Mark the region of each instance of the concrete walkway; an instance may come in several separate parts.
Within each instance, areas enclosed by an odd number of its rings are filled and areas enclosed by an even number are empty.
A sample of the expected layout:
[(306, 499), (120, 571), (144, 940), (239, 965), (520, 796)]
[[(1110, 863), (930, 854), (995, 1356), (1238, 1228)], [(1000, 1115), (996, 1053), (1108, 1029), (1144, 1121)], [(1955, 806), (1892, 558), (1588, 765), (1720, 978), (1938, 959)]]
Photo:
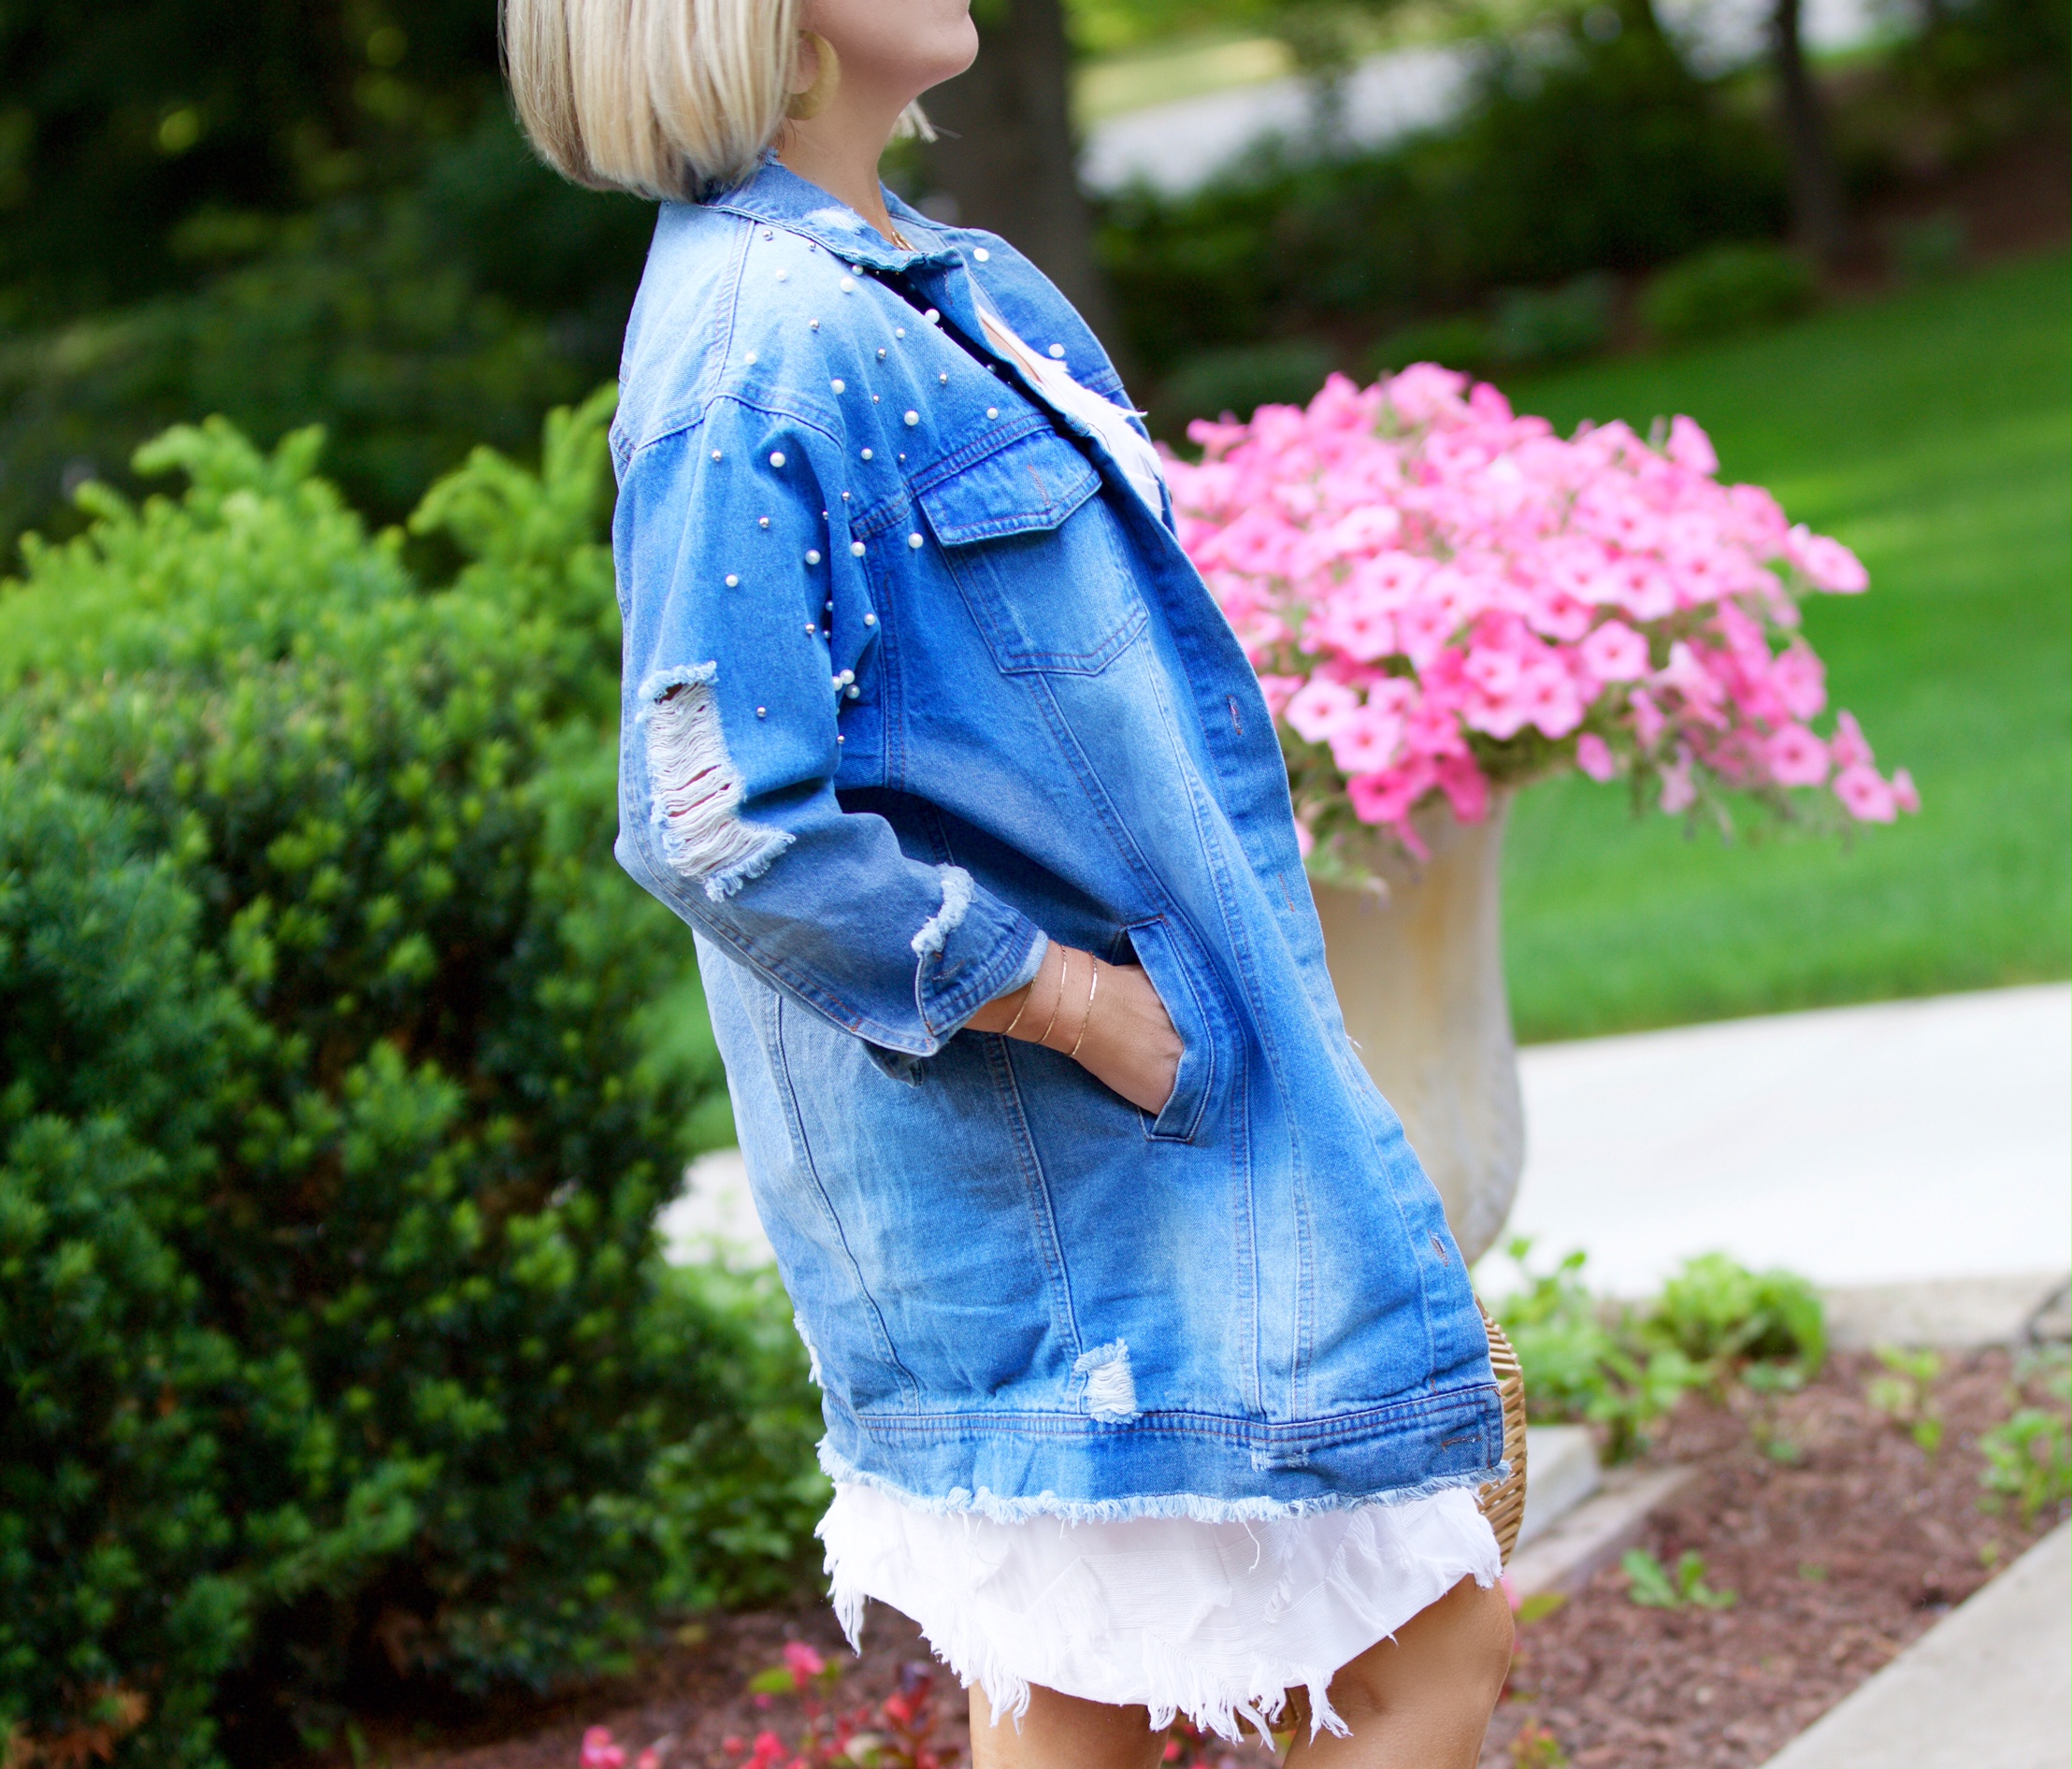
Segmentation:
[[(2072, 986), (2053, 985), (1693, 1026), (1660, 1032), (1527, 1048), (1521, 1059), (1529, 1154), (1510, 1231), (1536, 1237), (1535, 1263), (1583, 1247), (1592, 1287), (1625, 1295), (1647, 1295), (1687, 1256), (1718, 1248), (1753, 1267), (1782, 1265), (1833, 1287), (2064, 1272), (2072, 1230)], [(1477, 1271), (1486, 1293), (1503, 1294), (1514, 1280), (1495, 1255)]]
[(2065, 1769), (2068, 1760), (2068, 1708), (2072, 1700), (2072, 1525), (2060, 1527), (1769, 1761), (1764, 1769)]

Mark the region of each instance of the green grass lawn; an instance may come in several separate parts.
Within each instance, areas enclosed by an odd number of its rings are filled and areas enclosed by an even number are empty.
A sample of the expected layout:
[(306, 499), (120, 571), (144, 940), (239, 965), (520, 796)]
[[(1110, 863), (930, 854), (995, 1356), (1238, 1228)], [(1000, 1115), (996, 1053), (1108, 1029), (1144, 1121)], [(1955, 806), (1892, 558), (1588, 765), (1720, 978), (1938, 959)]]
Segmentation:
[(1657, 413), (1688, 412), (1709, 429), (1728, 477), (1769, 485), (1790, 514), (1854, 546), (1873, 576), (1866, 597), (1820, 598), (1807, 611), (1808, 635), (1828, 664), (1831, 702), (1858, 713), (1884, 768), (1910, 767), (1924, 798), (1921, 814), (1840, 844), (1795, 833), (1732, 845), (1659, 815), (1633, 822), (1620, 791), (1569, 778), (1533, 788), (1518, 802), (1507, 843), (1505, 923), (1510, 985), (1519, 1036), (1535, 1041), (1803, 1007), (2058, 978), (2068, 973), (2068, 465), (2067, 262), (2062, 253), (1865, 304), (1837, 308), (1766, 335), (1666, 356), (1611, 362), (1514, 384), (1514, 402), (1567, 430), (1581, 419), (1624, 418), (1643, 431)]

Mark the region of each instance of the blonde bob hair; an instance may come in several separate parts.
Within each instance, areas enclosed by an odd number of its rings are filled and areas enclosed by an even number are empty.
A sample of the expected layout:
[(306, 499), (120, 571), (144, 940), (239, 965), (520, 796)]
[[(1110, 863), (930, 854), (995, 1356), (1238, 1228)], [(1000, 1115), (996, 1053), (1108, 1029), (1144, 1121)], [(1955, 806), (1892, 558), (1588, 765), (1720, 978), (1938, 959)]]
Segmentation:
[[(686, 200), (747, 180), (785, 123), (799, 54), (801, 0), (502, 0), (500, 28), (505, 66), (519, 120), (540, 154), (564, 176), (591, 188), (627, 191), (656, 200)], [(909, 106), (895, 133), (934, 138), (918, 106)]]

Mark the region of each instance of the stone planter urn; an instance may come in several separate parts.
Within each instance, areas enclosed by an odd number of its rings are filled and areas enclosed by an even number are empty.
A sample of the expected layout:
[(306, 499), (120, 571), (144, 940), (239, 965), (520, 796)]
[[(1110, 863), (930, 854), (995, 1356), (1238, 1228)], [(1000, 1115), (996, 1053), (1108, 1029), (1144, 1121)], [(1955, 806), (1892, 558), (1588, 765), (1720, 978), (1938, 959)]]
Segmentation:
[(1460, 824), (1444, 804), (1429, 807), (1415, 821), (1432, 856), (1420, 865), (1384, 843), (1363, 857), (1386, 889), (1313, 885), (1330, 969), (1347, 1027), (1370, 1075), (1401, 1116), (1410, 1142), (1440, 1194), (1456, 1240), (1470, 1264), (1495, 1244), (1511, 1209), (1524, 1158), (1522, 1101), (1502, 959), (1499, 870), (1509, 795), (1497, 794), (1482, 824)]

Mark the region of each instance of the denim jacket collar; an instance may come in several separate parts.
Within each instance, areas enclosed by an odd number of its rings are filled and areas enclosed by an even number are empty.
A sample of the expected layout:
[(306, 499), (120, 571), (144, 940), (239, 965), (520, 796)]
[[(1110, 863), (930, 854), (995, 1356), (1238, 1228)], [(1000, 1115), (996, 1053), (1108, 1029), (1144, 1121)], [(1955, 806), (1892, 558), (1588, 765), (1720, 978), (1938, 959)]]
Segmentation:
[(703, 206), (800, 235), (853, 265), (896, 275), (922, 267), (962, 266), (965, 252), (942, 240), (935, 223), (885, 188), (886, 208), (908, 237), (927, 240), (926, 250), (905, 250), (886, 239), (847, 204), (787, 168), (771, 150), (766, 151), (756, 173), (744, 184), (711, 196)]

